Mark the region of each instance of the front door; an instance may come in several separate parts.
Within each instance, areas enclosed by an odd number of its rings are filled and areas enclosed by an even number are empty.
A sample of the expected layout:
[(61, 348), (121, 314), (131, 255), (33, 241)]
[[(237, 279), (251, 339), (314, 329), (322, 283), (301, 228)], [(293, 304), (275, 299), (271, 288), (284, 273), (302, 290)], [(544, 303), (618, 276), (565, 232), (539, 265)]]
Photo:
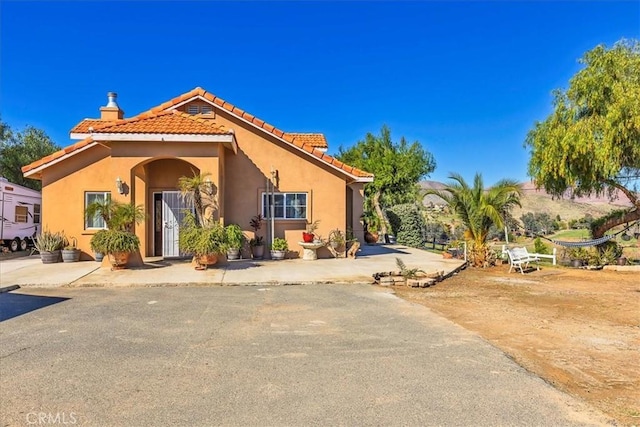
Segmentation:
[[(181, 256), (179, 249), (179, 229), (184, 217), (184, 212), (189, 208), (182, 198), (179, 191), (163, 191), (161, 200), (162, 234), (161, 240), (162, 244), (162, 257), (177, 257)], [(160, 248), (156, 244), (156, 250)]]

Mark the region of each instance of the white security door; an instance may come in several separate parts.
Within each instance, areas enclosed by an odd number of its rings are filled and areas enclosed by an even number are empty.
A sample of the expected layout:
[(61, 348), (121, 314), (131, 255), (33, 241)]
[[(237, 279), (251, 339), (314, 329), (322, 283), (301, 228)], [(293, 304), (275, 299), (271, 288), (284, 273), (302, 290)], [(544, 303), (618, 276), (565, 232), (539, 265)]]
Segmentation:
[(183, 219), (185, 209), (189, 209), (182, 198), (179, 191), (164, 191), (162, 194), (162, 209), (163, 231), (163, 248), (162, 253), (163, 257), (178, 257), (181, 255), (179, 249), (179, 229)]

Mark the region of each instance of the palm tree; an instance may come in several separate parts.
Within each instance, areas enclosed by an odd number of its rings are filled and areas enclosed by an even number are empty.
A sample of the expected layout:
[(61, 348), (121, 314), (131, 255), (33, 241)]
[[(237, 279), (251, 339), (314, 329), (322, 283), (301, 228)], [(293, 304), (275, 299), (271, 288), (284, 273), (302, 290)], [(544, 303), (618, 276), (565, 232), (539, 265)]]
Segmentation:
[(476, 173), (472, 187), (471, 188), (460, 174), (452, 173), (449, 177), (452, 181), (441, 190), (430, 189), (424, 194), (434, 194), (445, 200), (449, 206), (467, 228), (464, 235), (466, 240), (471, 241), (470, 256), (472, 263), (476, 266), (485, 266), (488, 258), (487, 236), (492, 225), (502, 229), (506, 217), (514, 206), (521, 206), (520, 199), (522, 192), (521, 185), (514, 180), (504, 179), (489, 189), (485, 189), (481, 174)]
[(178, 186), (185, 201), (194, 206), (198, 225), (203, 226), (209, 225), (213, 218), (209, 218), (205, 213), (206, 208), (210, 206), (215, 207), (215, 203), (213, 191), (213, 186), (209, 178), (211, 174), (207, 172), (198, 174), (192, 170), (193, 174), (191, 177), (183, 176), (178, 179)]

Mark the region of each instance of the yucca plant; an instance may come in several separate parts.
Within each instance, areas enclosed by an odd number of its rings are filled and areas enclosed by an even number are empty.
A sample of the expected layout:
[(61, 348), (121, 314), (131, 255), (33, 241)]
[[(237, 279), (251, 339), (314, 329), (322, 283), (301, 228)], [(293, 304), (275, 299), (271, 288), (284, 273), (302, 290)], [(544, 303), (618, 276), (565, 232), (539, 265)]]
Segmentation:
[(67, 242), (63, 232), (52, 232), (46, 229), (44, 229), (41, 233), (36, 236), (36, 240), (34, 244), (35, 247), (40, 253), (45, 252), (51, 252), (63, 249)]

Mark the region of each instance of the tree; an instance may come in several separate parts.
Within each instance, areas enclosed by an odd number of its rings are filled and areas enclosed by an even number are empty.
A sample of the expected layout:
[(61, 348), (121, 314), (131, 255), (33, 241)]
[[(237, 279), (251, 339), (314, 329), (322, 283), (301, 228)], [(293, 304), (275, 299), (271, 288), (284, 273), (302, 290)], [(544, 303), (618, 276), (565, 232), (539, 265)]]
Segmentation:
[(0, 120), (0, 174), (13, 183), (37, 190), (41, 190), (41, 182), (37, 180), (28, 179), (24, 177), (21, 171), (22, 167), (53, 153), (60, 149), (47, 135), (44, 131), (28, 125), (24, 130), (25, 131), (14, 134), (9, 125)]
[(634, 206), (622, 213), (611, 215), (596, 223), (592, 230), (593, 238), (601, 237), (607, 230), (624, 223), (640, 219), (640, 203), (637, 184), (640, 177), (640, 42), (636, 40), (622, 40), (609, 49), (601, 45), (586, 53), (580, 61), (585, 66), (573, 76), (566, 91), (554, 90), (554, 111), (543, 122), (536, 122), (533, 129), (527, 134), (525, 145), (531, 148), (529, 172), (537, 186), (560, 198), (569, 190), (574, 196), (607, 194), (611, 196), (617, 191), (622, 192)]
[(199, 174), (192, 170), (193, 176), (189, 177), (183, 176), (178, 179), (178, 187), (186, 203), (194, 206), (196, 215), (195, 219), (198, 226), (203, 227), (209, 227), (216, 221), (212, 214), (217, 208), (217, 202), (215, 198), (215, 188), (210, 179), (211, 173), (207, 172)]
[(515, 206), (521, 206), (520, 199), (522, 192), (521, 185), (512, 180), (504, 179), (489, 189), (485, 189), (481, 174), (476, 173), (472, 188), (461, 175), (454, 173), (449, 176), (452, 181), (441, 190), (431, 189), (426, 190), (425, 194), (434, 194), (445, 200), (449, 206), (467, 228), (464, 235), (465, 239), (471, 241), (470, 258), (474, 266), (484, 266), (488, 259), (487, 237), (492, 226), (503, 228), (505, 219), (510, 216), (509, 211)]
[[(339, 153), (335, 156), (340, 161), (375, 174), (374, 182), (365, 185), (365, 207), (370, 207), (378, 221), (383, 234), (387, 234), (387, 222), (384, 215), (382, 206), (386, 204), (390, 206), (396, 203), (413, 201), (416, 184), (435, 169), (435, 161), (432, 154), (422, 148), (419, 142), (408, 144), (403, 136), (398, 143), (394, 143), (391, 138), (391, 132), (387, 126), (383, 126), (379, 135), (367, 134), (364, 140), (360, 141), (354, 146), (348, 149), (339, 148)], [(406, 196), (403, 201), (402, 195)]]

